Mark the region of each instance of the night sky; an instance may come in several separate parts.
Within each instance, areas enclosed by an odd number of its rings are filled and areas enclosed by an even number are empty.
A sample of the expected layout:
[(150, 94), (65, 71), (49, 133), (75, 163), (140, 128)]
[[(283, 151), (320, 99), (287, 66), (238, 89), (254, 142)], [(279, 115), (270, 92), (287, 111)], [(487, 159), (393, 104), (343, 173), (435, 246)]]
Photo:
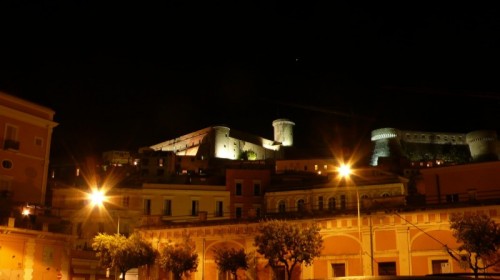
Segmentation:
[(500, 33), (499, 9), (484, 3), (450, 3), (418, 2), (390, 3), (372, 2), (363, 4), (350, 1), (164, 1), (157, 3), (118, 1), (6, 1), (0, 4), (0, 90), (55, 109), (55, 122), (61, 124), (54, 130), (53, 155), (82, 155), (114, 149), (137, 149), (212, 125), (221, 125), (272, 138), (272, 121), (277, 118), (289, 118), (296, 123), (297, 145), (354, 146), (368, 140), (372, 128), (393, 127), (410, 130), (467, 132), (478, 129), (500, 129), (499, 37)]

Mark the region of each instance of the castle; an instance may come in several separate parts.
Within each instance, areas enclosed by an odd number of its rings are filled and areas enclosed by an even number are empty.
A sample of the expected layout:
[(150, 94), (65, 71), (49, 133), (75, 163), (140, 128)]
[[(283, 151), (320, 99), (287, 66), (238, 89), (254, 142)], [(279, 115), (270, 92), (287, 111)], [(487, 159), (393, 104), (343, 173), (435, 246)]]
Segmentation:
[(500, 142), (498, 141), (496, 132), (491, 130), (479, 130), (466, 133), (423, 132), (419, 131), (405, 131), (392, 128), (380, 128), (372, 131), (371, 140), (374, 144), (370, 165), (377, 166), (380, 158), (399, 158), (403, 157), (413, 162), (418, 161), (427, 161), (432, 160), (439, 164), (446, 163), (457, 163), (476, 162), (494, 160), (498, 160), (500, 152)]
[(295, 123), (286, 119), (278, 119), (273, 121), (274, 133), (274, 139), (272, 140), (242, 132), (237, 130), (232, 130), (228, 127), (224, 126), (217, 126), (209, 127), (169, 140), (148, 147), (156, 151), (169, 151), (173, 152), (178, 156), (195, 156), (201, 159), (217, 158), (234, 160), (241, 159), (242, 155), (248, 156), (250, 152), (253, 160), (277, 159), (283, 157), (283, 151), (282, 147), (288, 147), (293, 146), (293, 127)]

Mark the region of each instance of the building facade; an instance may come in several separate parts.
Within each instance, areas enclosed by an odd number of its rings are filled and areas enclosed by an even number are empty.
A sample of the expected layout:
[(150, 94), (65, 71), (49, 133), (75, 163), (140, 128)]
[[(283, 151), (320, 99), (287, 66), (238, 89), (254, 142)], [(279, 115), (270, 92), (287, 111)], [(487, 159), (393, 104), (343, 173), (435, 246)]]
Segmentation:
[[(411, 276), (424, 276), (430, 274), (453, 273), (464, 273), (468, 270), (461, 266), (450, 257), (443, 246), (457, 251), (458, 245), (449, 227), (449, 218), (454, 213), (482, 213), (488, 215), (496, 222), (500, 222), (500, 207), (496, 205), (459, 208), (448, 208), (400, 213), (396, 212), (388, 213), (384, 211), (367, 213), (363, 213), (360, 220), (356, 215), (341, 215), (324, 218), (298, 219), (289, 220), (290, 223), (296, 223), (300, 226), (308, 226), (315, 222), (320, 226), (323, 239), (323, 248), (319, 257), (315, 259), (311, 266), (302, 265), (294, 270), (297, 279), (328, 279), (345, 276), (384, 276), (388, 275)], [(273, 272), (267, 264), (267, 260), (257, 253), (254, 243), (254, 237), (258, 230), (258, 222), (252, 223), (238, 223), (223, 225), (193, 225), (189, 227), (181, 228), (139, 229), (140, 233), (154, 245), (171, 242), (180, 242), (187, 234), (196, 244), (196, 252), (199, 257), (198, 270), (191, 275), (190, 279), (226, 279), (218, 272), (213, 255), (213, 249), (220, 246), (242, 249), (253, 257), (248, 270), (238, 272), (241, 279), (273, 279)], [(170, 279), (168, 274), (157, 267), (144, 267), (139, 269), (139, 274), (150, 279)]]
[(16, 97), (2, 92), (0, 92), (0, 137), (1, 141), (0, 158), (0, 192), (7, 194), (15, 202), (41, 205), (45, 204), (50, 151), (53, 129), (58, 125), (53, 119), (55, 112), (51, 109)]
[(70, 272), (71, 268), (70, 259), (70, 248), (74, 236), (49, 232), (46, 228), (43, 230), (32, 230), (23, 228), (15, 227), (15, 223), (14, 218), (11, 218), (6, 226), (0, 226), (0, 279), (13, 279), (34, 280), (57, 279), (70, 279)]

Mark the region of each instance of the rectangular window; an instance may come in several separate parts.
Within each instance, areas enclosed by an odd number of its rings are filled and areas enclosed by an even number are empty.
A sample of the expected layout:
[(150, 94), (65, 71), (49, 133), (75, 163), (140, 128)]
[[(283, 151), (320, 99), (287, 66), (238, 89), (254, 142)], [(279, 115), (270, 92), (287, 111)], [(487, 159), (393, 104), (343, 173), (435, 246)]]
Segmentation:
[(144, 199), (144, 215), (150, 215), (151, 213), (151, 199)]
[(215, 210), (215, 217), (223, 217), (223, 201), (216, 201)]
[(242, 207), (236, 207), (235, 210), (236, 210), (235, 213), (236, 218), (241, 218), (242, 216)]
[(5, 138), (3, 139), (17, 141), (18, 139), (18, 128), (15, 126), (10, 124), (6, 124), (5, 133)]
[(172, 214), (172, 200), (168, 199), (166, 199), (164, 200), (163, 211), (163, 215), (166, 216), (171, 216)]
[(236, 183), (235, 188), (235, 195), (240, 196), (242, 195), (242, 184), (240, 183)]
[(472, 202), (476, 201), (477, 197), (477, 190), (475, 189), (471, 189), (467, 191), (468, 193), (468, 197), (470, 202)]
[(457, 194), (450, 194), (446, 195), (446, 202), (449, 203), (455, 203), (459, 202), (459, 195)]
[(8, 179), (0, 179), (0, 192), (5, 192), (6, 194), (11, 191), (11, 183), (12, 181)]
[(319, 196), (318, 199), (318, 210), (323, 210), (324, 206), (323, 196)]
[(43, 145), (43, 138), (39, 137), (35, 137), (35, 145), (39, 147), (42, 147)]
[(396, 275), (396, 263), (394, 262), (379, 262), (378, 265), (379, 276), (392, 275)]
[(19, 144), (18, 137), (18, 128), (15, 126), (8, 124), (6, 124), (6, 126), (4, 136), (4, 144), (3, 142), (4, 149), (6, 149), (19, 150), (20, 142)]
[(432, 260), (432, 274), (437, 274), (448, 273), (452, 272), (450, 271), (450, 267), (448, 261), (448, 260)]
[(333, 277), (344, 277), (346, 276), (345, 271), (345, 264), (343, 263), (332, 263), (331, 265), (332, 269)]
[(191, 215), (193, 216), (197, 216), (199, 211), (199, 201), (197, 200), (192, 200), (192, 204)]
[(345, 210), (346, 208), (346, 197), (345, 195), (341, 195), (340, 200), (340, 206), (342, 210)]
[(254, 186), (254, 196), (260, 196), (261, 192), (261, 185), (259, 183), (255, 183)]
[(163, 176), (165, 172), (165, 170), (163, 169), (157, 169), (157, 176)]

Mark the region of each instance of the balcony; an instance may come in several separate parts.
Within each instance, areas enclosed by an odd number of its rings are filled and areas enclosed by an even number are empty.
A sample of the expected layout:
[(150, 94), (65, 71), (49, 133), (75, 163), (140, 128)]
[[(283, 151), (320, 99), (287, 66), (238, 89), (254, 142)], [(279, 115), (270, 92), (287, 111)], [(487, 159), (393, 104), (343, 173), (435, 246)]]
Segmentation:
[(20, 144), (20, 142), (15, 140), (7, 139), (5, 140), (4, 141), (3, 146), (4, 150), (19, 150)]

